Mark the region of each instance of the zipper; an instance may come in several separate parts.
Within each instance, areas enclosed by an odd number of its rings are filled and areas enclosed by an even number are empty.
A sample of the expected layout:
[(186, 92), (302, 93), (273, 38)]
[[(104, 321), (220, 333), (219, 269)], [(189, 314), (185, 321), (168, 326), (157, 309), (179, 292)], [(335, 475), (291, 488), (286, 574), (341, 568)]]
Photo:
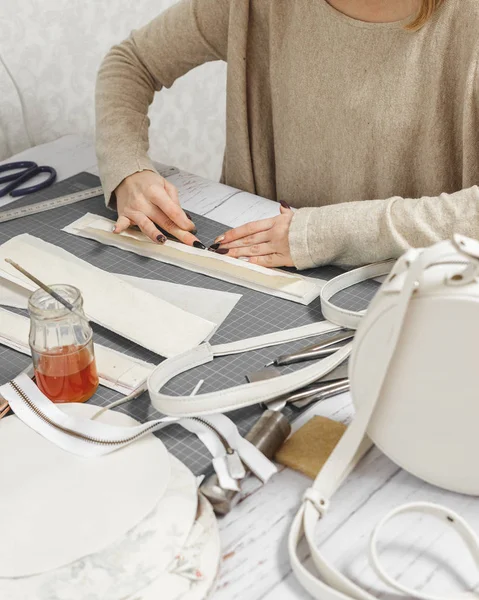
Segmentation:
[(226, 460), (229, 473), (232, 478), (237, 480), (245, 477), (246, 473), (245, 469), (238, 452), (233, 448), (231, 446), (228, 441), (217, 428), (216, 428), (207, 420), (197, 417), (189, 417), (190, 419), (200, 423), (212, 431), (218, 438), (224, 447), (226, 452)]
[(230, 455), (234, 453), (235, 451), (229, 444), (227, 440), (211, 423), (199, 417), (187, 417), (200, 423), (210, 429), (214, 433), (216, 434), (220, 441), (223, 445), (225, 449), (226, 453)]
[[(96, 445), (109, 446), (109, 447), (118, 446), (135, 441), (158, 426), (158, 421), (154, 421), (151, 425), (132, 435), (121, 440), (107, 440), (81, 433), (60, 425), (56, 423), (51, 419), (32, 402), (22, 388), (14, 381), (10, 381), (9, 383), (16, 393), (33, 413), (46, 424), (70, 436)], [(232, 447), (224, 436), (208, 421), (197, 417), (189, 417), (193, 420), (197, 421), (210, 430), (215, 434), (225, 448), (228, 470), (232, 478), (237, 479), (242, 479), (245, 475), (245, 469), (237, 451)], [(175, 423), (174, 419), (171, 423)]]
[(149, 427), (133, 435), (122, 440), (106, 440), (81, 433), (59, 425), (53, 421), (36, 406), (33, 403), (28, 397), (21, 387), (14, 381), (10, 381), (9, 383), (16, 393), (22, 399), (29, 409), (33, 412), (45, 423), (58, 430), (71, 436), (97, 445), (114, 446), (134, 441), (156, 427), (158, 423), (154, 423)]

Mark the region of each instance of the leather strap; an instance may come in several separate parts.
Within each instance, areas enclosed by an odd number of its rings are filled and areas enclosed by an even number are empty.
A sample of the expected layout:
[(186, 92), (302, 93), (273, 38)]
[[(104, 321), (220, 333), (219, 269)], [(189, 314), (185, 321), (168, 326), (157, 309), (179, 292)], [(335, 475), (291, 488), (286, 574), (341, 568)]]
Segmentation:
[[(377, 525), (370, 540), (370, 562), (378, 577), (385, 583), (394, 589), (408, 596), (414, 596), (422, 600), (447, 600), (445, 596), (440, 596), (429, 594), (412, 589), (402, 584), (390, 576), (381, 564), (377, 548), (378, 539), (382, 529), (387, 523), (398, 515), (410, 512), (420, 512), (434, 516), (454, 529), (462, 538), (467, 546), (474, 561), (479, 570), (479, 539), (475, 533), (463, 518), (457, 513), (437, 504), (422, 502), (416, 502), (403, 505), (387, 514)], [(463, 600), (475, 598), (477, 599), (478, 595), (471, 592), (455, 595), (454, 600)]]
[(325, 284), (321, 293), (321, 305), (323, 314), (327, 320), (305, 326), (217, 346), (205, 344), (179, 356), (166, 360), (158, 366), (148, 379), (148, 389), (153, 406), (164, 414), (183, 417), (229, 411), (268, 401), (306, 386), (330, 372), (345, 360), (350, 355), (351, 343), (345, 346), (333, 355), (298, 371), (266, 381), (247, 384), (208, 394), (199, 394), (193, 398), (189, 396), (170, 396), (161, 392), (161, 388), (167, 384), (172, 378), (193, 368), (212, 361), (215, 357), (237, 354), (335, 331), (344, 327), (356, 329), (362, 314), (337, 307), (331, 302), (331, 298), (340, 291), (371, 278), (388, 274), (394, 261), (386, 261), (344, 273)]
[(390, 260), (361, 267), (352, 271), (345, 272), (329, 281), (324, 285), (321, 294), (321, 308), (324, 317), (330, 322), (349, 329), (357, 329), (360, 321), (366, 311), (361, 311), (357, 312), (338, 307), (331, 302), (331, 298), (339, 292), (354, 285), (373, 278), (389, 274), (393, 266), (396, 261)]
[[(170, 396), (160, 391), (172, 378), (193, 368), (211, 362), (216, 355), (215, 348), (207, 344), (203, 345), (183, 355), (169, 359), (160, 364), (150, 376), (148, 380), (148, 387), (151, 401), (154, 407), (163, 414), (178, 417), (185, 417), (226, 412), (269, 401), (283, 395), (299, 389), (317, 380), (337, 367), (349, 356), (352, 345), (348, 343), (332, 355), (307, 367), (292, 373), (268, 380), (245, 384), (224, 390), (193, 396)], [(222, 352), (226, 351), (222, 346)]]
[[(371, 446), (366, 434), (368, 425), (381, 394), (381, 390), (391, 361), (393, 357), (400, 338), (402, 328), (413, 293), (420, 283), (425, 270), (438, 262), (450, 259), (452, 253), (457, 258), (458, 242), (463, 253), (469, 256), (463, 240), (455, 237), (456, 248), (449, 242), (443, 242), (422, 251), (412, 249), (397, 262), (393, 273), (399, 273), (408, 268), (399, 294), (390, 345), (381, 356), (381, 360), (376, 369), (377, 379), (373, 384), (373, 391), (365, 404), (360, 407), (353, 421), (318, 475), (311, 489), (306, 492), (302, 505), (295, 518), (289, 537), (289, 553), (293, 570), (300, 583), (316, 600), (374, 600), (373, 596), (348, 579), (326, 560), (317, 547), (315, 541), (315, 533), (318, 522), (328, 510), (331, 497), (344, 480)], [(316, 577), (302, 565), (297, 553), (297, 546), (302, 536), (306, 538), (313, 561), (322, 581)], [(468, 526), (461, 520), (457, 530), (469, 546), (479, 567), (479, 542)], [(377, 536), (373, 538), (373, 547), (372, 552), (377, 570), (383, 580), (397, 589), (399, 585), (386, 574), (378, 562), (375, 543)], [(431, 513), (451, 516), (451, 512), (444, 508), (421, 505)], [(428, 600), (433, 600), (433, 597), (420, 596), (412, 590), (407, 590), (408, 594)], [(336, 312), (328, 315), (338, 323), (342, 323)], [(334, 294), (340, 289), (336, 283), (331, 286)], [(350, 315), (346, 314), (348, 325), (353, 324)], [(473, 251), (479, 250), (478, 246), (472, 246)], [(407, 506), (397, 510), (408, 510)]]

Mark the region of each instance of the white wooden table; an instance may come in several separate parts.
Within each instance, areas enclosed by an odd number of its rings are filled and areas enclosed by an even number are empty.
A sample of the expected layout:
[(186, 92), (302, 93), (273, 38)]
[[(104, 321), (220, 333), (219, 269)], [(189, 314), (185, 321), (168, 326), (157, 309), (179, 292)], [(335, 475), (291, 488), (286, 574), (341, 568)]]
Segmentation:
[[(309, 598), (296, 582), (290, 568), (286, 547), (286, 540), (291, 521), (309, 481), (306, 477), (284, 468), (270, 483), (261, 488), (253, 479), (248, 482), (247, 495), (231, 514), (219, 520), (223, 547), (223, 564), (214, 600), (283, 600)], [(376, 449), (367, 456), (335, 497), (329, 514), (323, 522), (319, 543), (327, 557), (358, 583), (374, 594), (390, 600), (399, 598), (380, 584), (368, 564), (367, 547), (370, 534), (381, 516), (401, 503), (421, 500), (444, 503), (467, 518), (475, 529), (479, 530), (479, 499), (447, 493), (427, 485), (401, 470)], [(471, 589), (479, 584), (479, 575), (461, 542), (436, 519), (418, 514), (395, 520), (385, 533), (383, 561), (389, 572), (407, 585), (455, 598), (460, 590)], [(225, 202), (220, 198), (199, 199), (192, 193), (185, 205), (189, 209), (231, 226), (277, 214), (277, 204), (246, 194), (240, 194)], [(21, 157), (57, 167), (61, 179), (84, 170), (96, 172), (96, 161), (91, 144), (70, 136), (50, 144), (29, 150), (15, 158)], [(350, 398), (347, 394), (326, 401), (300, 418), (303, 423), (315, 412), (339, 420), (347, 421), (351, 414)], [(451, 398), (451, 411), (455, 400)]]

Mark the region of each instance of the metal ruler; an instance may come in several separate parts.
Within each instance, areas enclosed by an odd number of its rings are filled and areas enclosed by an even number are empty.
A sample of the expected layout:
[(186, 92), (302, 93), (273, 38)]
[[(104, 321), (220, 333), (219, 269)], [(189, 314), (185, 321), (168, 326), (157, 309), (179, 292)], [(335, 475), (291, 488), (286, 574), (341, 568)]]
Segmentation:
[(66, 195), (52, 199), (47, 200), (16, 208), (14, 207), (0, 212), (0, 223), (1, 223), (47, 211), (73, 204), (80, 201), (103, 195), (103, 191), (102, 187), (95, 187)]

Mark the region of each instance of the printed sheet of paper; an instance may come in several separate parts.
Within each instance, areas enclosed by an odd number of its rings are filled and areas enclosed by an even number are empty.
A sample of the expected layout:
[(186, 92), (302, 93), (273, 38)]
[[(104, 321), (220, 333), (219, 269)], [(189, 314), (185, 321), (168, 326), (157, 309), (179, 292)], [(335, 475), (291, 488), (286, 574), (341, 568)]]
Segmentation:
[(112, 233), (115, 222), (89, 213), (65, 228), (65, 232), (87, 238), (163, 262), (176, 265), (192, 271), (207, 275), (269, 294), (307, 305), (320, 294), (324, 281), (310, 278), (273, 269), (269, 269), (232, 258), (190, 247), (180, 243), (168, 240), (164, 245), (153, 244), (143, 233), (131, 229), (119, 235)]
[(84, 300), (84, 309), (90, 319), (124, 337), (162, 356), (169, 357), (182, 353), (198, 345), (210, 335), (215, 328), (215, 324), (194, 315), (152, 295), (111, 274), (95, 267), (60, 248), (27, 234), (23, 234), (12, 239), (0, 246), (0, 275), (18, 285), (31, 290), (36, 289), (35, 285), (4, 260), (10, 258), (43, 281), (48, 284), (59, 282), (76, 286), (81, 290)]

